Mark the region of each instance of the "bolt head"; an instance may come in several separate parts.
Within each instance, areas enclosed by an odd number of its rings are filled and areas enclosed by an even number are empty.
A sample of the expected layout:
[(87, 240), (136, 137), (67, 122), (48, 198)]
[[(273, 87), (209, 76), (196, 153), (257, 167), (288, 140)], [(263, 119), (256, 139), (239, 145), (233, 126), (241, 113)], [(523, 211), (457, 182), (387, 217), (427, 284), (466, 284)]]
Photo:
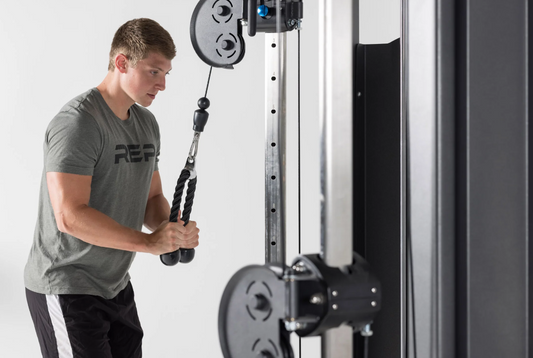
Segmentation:
[(312, 295), (310, 301), (313, 305), (314, 304), (318, 305), (323, 303), (324, 301), (323, 295), (319, 293)]
[(287, 331), (292, 332), (293, 332), (302, 328), (302, 324), (298, 322), (294, 321), (294, 318), (289, 319), (292, 320), (289, 322), (285, 321), (285, 327)]
[(268, 300), (265, 296), (260, 294), (257, 294), (249, 297), (249, 303), (250, 307), (256, 310), (261, 311), (267, 311), (270, 307), (269, 301)]
[(222, 5), (217, 8), (217, 14), (221, 16), (225, 16), (229, 15), (231, 11), (229, 7)]
[(232, 41), (228, 40), (223, 40), (221, 44), (221, 48), (224, 50), (228, 51), (234, 48), (234, 43)]

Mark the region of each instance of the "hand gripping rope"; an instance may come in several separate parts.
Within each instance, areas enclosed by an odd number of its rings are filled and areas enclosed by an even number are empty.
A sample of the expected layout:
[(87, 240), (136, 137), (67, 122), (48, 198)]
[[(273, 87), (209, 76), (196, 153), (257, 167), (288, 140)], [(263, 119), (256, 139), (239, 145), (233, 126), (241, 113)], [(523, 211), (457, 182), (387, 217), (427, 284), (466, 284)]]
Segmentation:
[[(180, 206), (185, 185), (188, 182), (184, 206), (181, 219), (185, 227), (189, 222), (197, 181), (197, 177), (195, 169), (196, 157), (198, 150), (198, 144), (201, 132), (203, 132), (205, 125), (208, 121), (209, 113), (205, 110), (210, 107), (210, 102), (207, 97), (207, 92), (212, 70), (211, 66), (209, 74), (205, 96), (198, 100), (198, 105), (199, 109), (194, 112), (193, 125), (194, 134), (192, 143), (184, 169), (182, 170), (175, 189), (169, 220), (171, 222), (177, 222)], [(195, 249), (181, 248), (173, 252), (160, 255), (161, 262), (169, 267), (175, 265), (179, 262), (184, 263), (189, 263), (194, 259), (195, 253)]]

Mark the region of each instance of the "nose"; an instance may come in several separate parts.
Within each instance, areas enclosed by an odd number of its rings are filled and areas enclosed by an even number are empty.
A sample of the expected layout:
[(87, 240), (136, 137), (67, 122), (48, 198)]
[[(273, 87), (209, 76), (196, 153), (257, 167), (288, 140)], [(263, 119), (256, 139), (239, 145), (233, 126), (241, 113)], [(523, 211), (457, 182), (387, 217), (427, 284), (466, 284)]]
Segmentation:
[(159, 91), (164, 91), (166, 88), (166, 77), (164, 76), (157, 82), (156, 87)]

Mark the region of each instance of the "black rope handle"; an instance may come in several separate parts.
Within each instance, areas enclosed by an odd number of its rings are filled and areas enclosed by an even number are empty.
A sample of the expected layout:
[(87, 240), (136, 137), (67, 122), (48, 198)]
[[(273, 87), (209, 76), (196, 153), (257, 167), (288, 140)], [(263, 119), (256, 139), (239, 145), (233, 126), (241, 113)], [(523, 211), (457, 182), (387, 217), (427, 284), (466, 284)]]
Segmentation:
[[(171, 222), (177, 222), (177, 218), (179, 213), (182, 198), (185, 185), (188, 181), (187, 191), (181, 220), (184, 221), (184, 227), (188, 224), (190, 219), (190, 215), (192, 211), (193, 202), (197, 181), (196, 177), (189, 180), (191, 173), (188, 169), (183, 169), (177, 182), (173, 199), (169, 220)], [(180, 249), (173, 252), (160, 255), (160, 258), (163, 264), (170, 266), (176, 265), (178, 262), (187, 263), (191, 262), (194, 258), (195, 253), (195, 249), (180, 248)]]

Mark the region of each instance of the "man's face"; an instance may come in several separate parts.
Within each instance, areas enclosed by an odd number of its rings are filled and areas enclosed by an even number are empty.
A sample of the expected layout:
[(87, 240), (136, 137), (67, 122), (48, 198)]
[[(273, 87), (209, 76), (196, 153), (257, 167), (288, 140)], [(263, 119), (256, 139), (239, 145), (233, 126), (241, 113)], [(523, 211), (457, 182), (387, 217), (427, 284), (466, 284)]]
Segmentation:
[(167, 59), (162, 55), (158, 53), (150, 53), (145, 59), (138, 61), (135, 67), (129, 67), (126, 74), (125, 85), (125, 91), (130, 98), (135, 102), (145, 107), (150, 106), (155, 98), (159, 91), (165, 91), (166, 82), (166, 76), (171, 69), (171, 61)]

